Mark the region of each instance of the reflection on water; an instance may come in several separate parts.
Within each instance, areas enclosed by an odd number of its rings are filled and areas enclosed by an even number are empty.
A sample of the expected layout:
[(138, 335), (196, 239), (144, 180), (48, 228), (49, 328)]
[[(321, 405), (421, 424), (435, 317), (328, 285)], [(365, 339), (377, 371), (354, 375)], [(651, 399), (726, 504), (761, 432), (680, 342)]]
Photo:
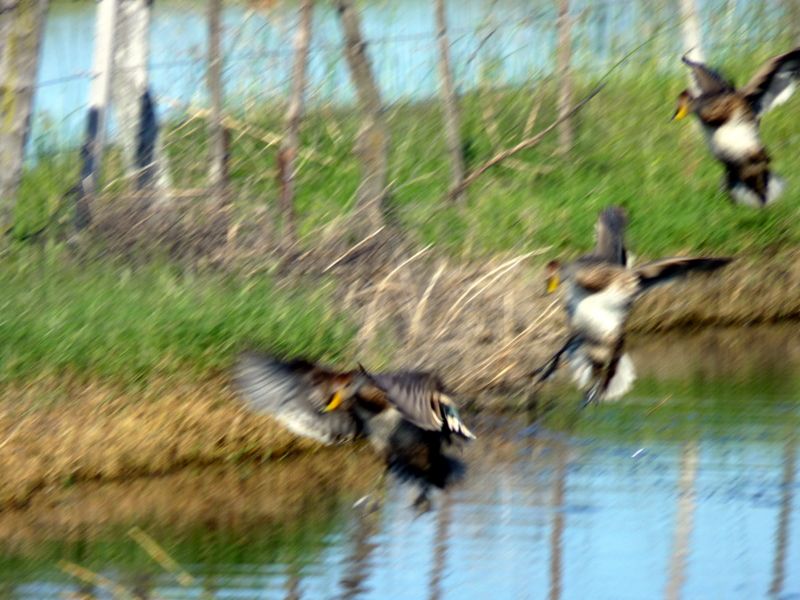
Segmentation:
[[(568, 406), (530, 426), (519, 419), (487, 420), (479, 424), (480, 440), (466, 449), (469, 476), (446, 496), (436, 496), (433, 511), (418, 517), (410, 508), (414, 491), (390, 481), (379, 509), (371, 513), (352, 508), (352, 497), (341, 503), (309, 534), (276, 536), (275, 530), (252, 528), (243, 533), (226, 531), (224, 527), (178, 536), (152, 525), (148, 529), (196, 580), (187, 588), (135, 546), (121, 545), (126, 535), (77, 543), (60, 549), (71, 561), (88, 566), (143, 598), (505, 598), (797, 598), (800, 594), (800, 526), (797, 501), (797, 430), (800, 419), (797, 380), (743, 400), (719, 379), (700, 387), (698, 398), (672, 396), (668, 403), (655, 403), (649, 391), (631, 394), (624, 402), (579, 412)], [(101, 598), (112, 597), (99, 583), (85, 588), (58, 572), (53, 553), (46, 558), (17, 550), (0, 555), (0, 590), (7, 598), (60, 598), (68, 592)], [(698, 341), (674, 339), (688, 349)], [(643, 364), (644, 380), (656, 376)]]

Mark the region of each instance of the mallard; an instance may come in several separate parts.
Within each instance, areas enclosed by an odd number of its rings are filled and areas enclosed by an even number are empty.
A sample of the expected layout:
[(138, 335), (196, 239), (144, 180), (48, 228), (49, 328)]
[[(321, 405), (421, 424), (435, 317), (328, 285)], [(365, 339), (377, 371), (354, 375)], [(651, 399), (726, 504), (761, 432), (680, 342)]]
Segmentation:
[(531, 373), (540, 383), (548, 379), (556, 370), (563, 355), (567, 355), (575, 380), (585, 392), (584, 405), (618, 397), (629, 391), (635, 378), (633, 363), (624, 351), (625, 326), (635, 300), (653, 286), (692, 271), (713, 271), (729, 263), (732, 259), (725, 257), (680, 257), (666, 258), (636, 266), (628, 266), (624, 241), (625, 213), (620, 207), (610, 207), (601, 213), (596, 225), (596, 247), (593, 253), (583, 256), (568, 264), (552, 261), (546, 266), (547, 290), (552, 293), (563, 286), (569, 329), (568, 339), (544, 366)]
[(785, 185), (783, 180), (769, 170), (770, 158), (760, 138), (759, 131), (760, 119), (773, 107), (783, 103), (791, 96), (800, 77), (800, 47), (774, 58), (764, 64), (746, 85), (738, 89), (728, 80), (702, 63), (692, 61), (685, 56), (681, 59), (690, 68), (699, 93), (695, 95), (687, 89), (678, 96), (677, 107), (673, 119), (679, 120), (694, 112), (702, 124), (712, 153), (726, 168), (725, 186), (734, 201), (749, 206), (762, 207), (778, 198)]
[(457, 406), (438, 377), (430, 373), (417, 371), (371, 374), (361, 367), (357, 370), (338, 371), (301, 359), (285, 361), (263, 353), (248, 351), (239, 356), (234, 378), (240, 393), (253, 410), (270, 414), (295, 433), (328, 444), (345, 442), (365, 437), (382, 456), (390, 470), (404, 479), (415, 481), (423, 487), (414, 505), (419, 506), (426, 502), (429, 486), (443, 488), (461, 474), (464, 465), (443, 453), (443, 445), (459, 440), (471, 440), (475, 437), (462, 421)]

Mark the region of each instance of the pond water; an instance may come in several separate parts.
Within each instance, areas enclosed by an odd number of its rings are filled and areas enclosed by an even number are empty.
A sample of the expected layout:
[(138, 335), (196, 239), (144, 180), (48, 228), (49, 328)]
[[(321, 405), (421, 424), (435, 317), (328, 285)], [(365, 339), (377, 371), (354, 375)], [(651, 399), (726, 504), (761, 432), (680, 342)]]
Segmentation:
[[(116, 598), (105, 586), (115, 584), (141, 598), (277, 599), (282, 598), (578, 598), (606, 599), (693, 598), (800, 598), (800, 507), (798, 475), (798, 425), (800, 421), (800, 337), (792, 327), (715, 331), (689, 337), (669, 335), (659, 340), (633, 340), (634, 356), (641, 377), (634, 391), (618, 403), (580, 411), (578, 394), (568, 387), (551, 391), (561, 407), (542, 415), (475, 418), (479, 439), (463, 453), (469, 468), (466, 478), (446, 494), (435, 496), (433, 510), (420, 516), (411, 509), (412, 489), (391, 479), (383, 489), (383, 501), (373, 513), (352, 506), (355, 499), (374, 485), (374, 468), (360, 489), (343, 490), (336, 498), (310, 490), (287, 496), (304, 507), (306, 517), (267, 526), (247, 517), (246, 507), (234, 518), (227, 503), (211, 501), (203, 487), (191, 484), (199, 501), (206, 502), (206, 516), (190, 527), (175, 528), (174, 519), (160, 519), (145, 506), (153, 488), (140, 488), (129, 501), (143, 506), (141, 518), (84, 536), (76, 526), (59, 542), (58, 516), (38, 521), (21, 515), (16, 532), (24, 530), (41, 541), (21, 544), (11, 532), (0, 545), (0, 589), (3, 598)], [(181, 583), (164, 559), (154, 560), (125, 533), (130, 525), (140, 525), (188, 572)], [(85, 585), (59, 570), (60, 558), (90, 569), (104, 578)], [(103, 521), (98, 502), (89, 502), (98, 489), (71, 500), (86, 522)], [(251, 513), (284, 478), (260, 482), (261, 496), (251, 501)], [(165, 482), (166, 492), (180, 498), (188, 492)]]
[[(518, 85), (534, 81), (553, 72), (555, 31), (554, 3), (548, 0), (463, 0), (447, 3), (453, 69), (460, 92), (481, 86)], [(35, 105), (33, 148), (41, 151), (76, 146), (85, 122), (93, 47), (95, 2), (57, 2), (52, 5), (46, 25)], [(223, 21), (224, 86), (228, 105), (239, 112), (286, 96), (289, 90), (293, 32), (296, 18), (294, 3), (267, 2), (227, 2)], [(369, 42), (369, 55), (385, 102), (426, 99), (437, 94), (436, 43), (432, 4), (427, 0), (372, 1), (361, 4), (364, 35)], [(616, 2), (572, 2), (575, 24), (573, 62), (576, 68), (596, 71), (614, 62), (645, 39), (659, 32), (637, 55), (634, 65), (649, 61), (677, 71), (680, 67), (679, 20), (671, 5), (658, 6), (647, 0)], [(205, 81), (207, 34), (205, 3), (188, 0), (166, 0), (155, 3), (151, 31), (150, 79), (160, 110), (180, 114), (188, 105), (207, 105)], [(719, 54), (730, 48), (734, 39), (739, 50), (749, 41), (760, 47), (780, 34), (786, 22), (782, 5), (754, 0), (707, 0), (701, 3), (705, 39)], [(341, 30), (331, 3), (317, 3), (310, 56), (308, 95), (310, 103), (350, 103), (355, 95), (342, 54)]]

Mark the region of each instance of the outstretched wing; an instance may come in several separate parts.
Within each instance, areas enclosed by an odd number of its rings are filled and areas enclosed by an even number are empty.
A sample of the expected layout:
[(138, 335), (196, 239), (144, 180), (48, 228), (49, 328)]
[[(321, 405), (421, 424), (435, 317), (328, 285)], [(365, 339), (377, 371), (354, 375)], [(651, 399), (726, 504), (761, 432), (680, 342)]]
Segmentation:
[(624, 209), (618, 206), (609, 206), (601, 212), (595, 225), (596, 245), (594, 255), (610, 263), (624, 266), (627, 262), (627, 253), (624, 243), (624, 234), (627, 223), (627, 215)]
[(647, 288), (694, 271), (713, 271), (730, 263), (733, 259), (729, 257), (673, 257), (658, 260), (641, 265), (633, 270), (639, 278), (643, 289)]
[(713, 94), (721, 92), (730, 91), (734, 89), (732, 83), (725, 78), (718, 72), (701, 63), (692, 61), (685, 56), (681, 59), (691, 70), (693, 78), (701, 95)]
[(794, 91), (800, 79), (800, 47), (789, 52), (773, 58), (761, 67), (742, 90), (754, 111), (758, 116), (762, 116), (772, 108), (788, 100)]
[(294, 433), (328, 444), (351, 440), (361, 432), (360, 423), (351, 412), (344, 410), (321, 413), (321, 399), (309, 376), (316, 366), (305, 361), (285, 362), (265, 354), (254, 352), (245, 352), (240, 355), (235, 366), (234, 380), (239, 393), (252, 410), (272, 415)]
[(449, 431), (468, 439), (475, 437), (462, 422), (456, 406), (442, 391), (442, 385), (438, 378), (428, 373), (411, 371), (379, 374), (372, 374), (363, 372), (375, 386), (385, 393), (388, 400), (401, 413), (404, 418), (422, 429), (433, 431)]

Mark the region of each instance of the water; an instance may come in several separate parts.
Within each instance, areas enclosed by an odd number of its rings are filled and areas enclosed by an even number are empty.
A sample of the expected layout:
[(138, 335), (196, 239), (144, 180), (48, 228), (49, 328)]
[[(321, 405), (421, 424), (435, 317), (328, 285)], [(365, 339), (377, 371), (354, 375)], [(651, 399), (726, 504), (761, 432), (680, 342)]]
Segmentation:
[[(548, 1), (512, 0), (462, 0), (448, 3), (452, 64), (460, 93), (481, 86), (525, 85), (553, 73), (555, 32), (554, 4)], [(35, 105), (33, 149), (42, 151), (77, 146), (84, 125), (88, 96), (93, 42), (95, 3), (80, 2), (53, 3), (46, 25)], [(246, 3), (230, 3), (224, 13), (224, 83), (228, 108), (240, 112), (268, 101), (285, 98), (289, 91), (295, 11), (290, 3), (268, 11), (254, 10)], [(437, 53), (432, 5), (428, 0), (405, 0), (391, 3), (376, 0), (362, 4), (363, 33), (369, 42), (369, 55), (385, 102), (422, 100), (434, 96), (438, 90)], [(677, 71), (680, 67), (679, 21), (671, 5), (657, 6), (643, 0), (573, 3), (576, 18), (573, 63), (577, 69), (599, 72), (650, 37), (656, 37), (637, 54), (633, 66), (649, 61)], [(205, 83), (207, 29), (205, 12), (197, 2), (164, 1), (155, 4), (151, 29), (150, 79), (162, 117), (181, 115), (188, 106), (207, 106)], [(738, 49), (751, 42), (756, 49), (779, 36), (787, 25), (782, 5), (754, 0), (708, 0), (700, 3), (707, 45), (722, 52), (735, 40)], [(320, 3), (316, 8), (310, 59), (308, 95), (310, 104), (351, 102), (355, 96), (343, 56), (340, 27), (335, 11), (329, 3)]]
[[(112, 598), (103, 585), (80, 585), (57, 567), (60, 558), (91, 569), (114, 583), (148, 598), (276, 599), (281, 598), (587, 598), (611, 600), (653, 598), (800, 598), (800, 492), (798, 455), (800, 339), (795, 326), (719, 331), (632, 341), (640, 378), (635, 390), (621, 402), (580, 412), (575, 390), (553, 391), (562, 408), (543, 415), (482, 417), (476, 424), (480, 439), (463, 454), (470, 468), (465, 480), (445, 495), (436, 496), (433, 511), (418, 517), (410, 508), (414, 490), (390, 480), (380, 509), (370, 514), (353, 507), (354, 499), (376, 486), (373, 470), (365, 469), (360, 484), (333, 495), (313, 487), (297, 492), (284, 508), (303, 507), (276, 527), (274, 507), (267, 507), (271, 486), (285, 485), (286, 478), (275, 474), (230, 484), (230, 501), (208, 498), (214, 475), (199, 473), (187, 484), (156, 480), (129, 491), (127, 500), (140, 507), (140, 517), (118, 524), (102, 509), (104, 501), (115, 508), (122, 504), (119, 493), (101, 485), (75, 490), (69, 500), (40, 504), (45, 514), (0, 515), (0, 591), (8, 598), (48, 599), (82, 591), (87, 597)], [(130, 525), (140, 525), (195, 578), (182, 584), (125, 533)], [(366, 456), (338, 453), (333, 460), (364, 461)], [(190, 508), (192, 499), (201, 504), (197, 514)], [(302, 462), (283, 469), (303, 469)], [(77, 518), (83, 525), (65, 525)]]

